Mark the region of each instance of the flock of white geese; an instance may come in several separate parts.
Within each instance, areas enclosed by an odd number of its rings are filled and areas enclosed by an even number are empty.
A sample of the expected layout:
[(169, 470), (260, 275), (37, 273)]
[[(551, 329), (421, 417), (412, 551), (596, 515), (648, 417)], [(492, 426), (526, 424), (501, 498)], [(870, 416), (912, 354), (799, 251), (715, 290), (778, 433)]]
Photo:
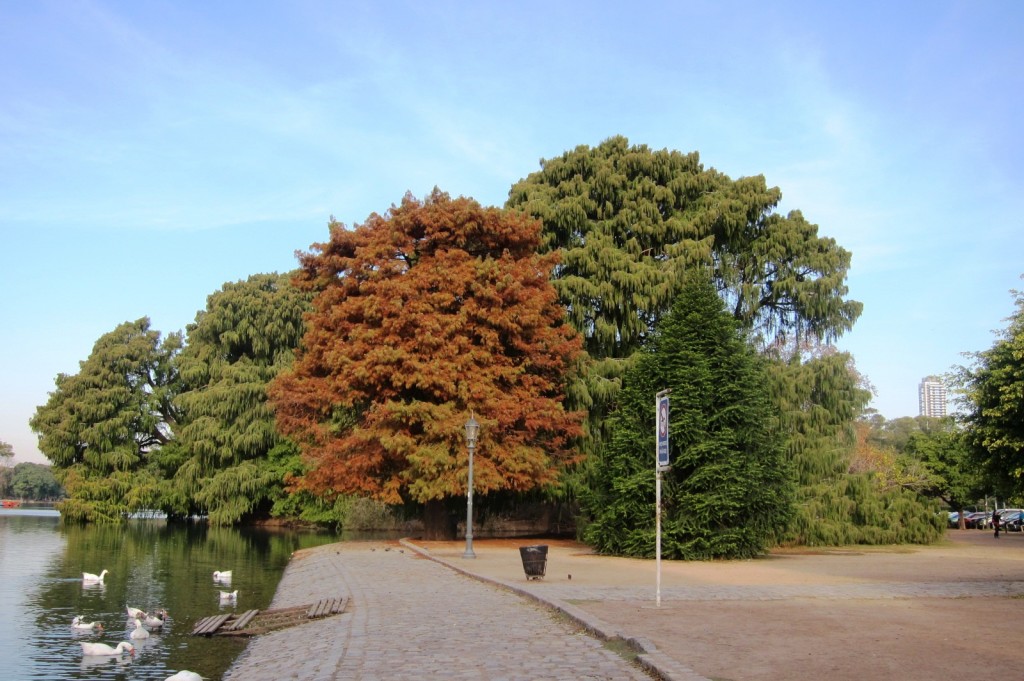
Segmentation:
[[(135, 627), (128, 636), (134, 640), (142, 640), (150, 638), (150, 630), (163, 628), (168, 614), (165, 610), (158, 610), (151, 614), (140, 609), (126, 605), (126, 613), (129, 620), (134, 622)], [(114, 646), (99, 642), (83, 642), (81, 644), (83, 656), (120, 656), (124, 654), (135, 655), (135, 646), (129, 641), (123, 641)], [(103, 625), (97, 621), (89, 622), (81, 615), (73, 617), (71, 626), (74, 630), (95, 632), (103, 630)], [(165, 681), (202, 681), (202, 677), (193, 671), (182, 670), (166, 678)], [(101, 585), (109, 571), (105, 569), (99, 575), (83, 571), (82, 576), (83, 585)], [(213, 579), (216, 584), (223, 586), (230, 586), (232, 578), (232, 571), (213, 571)], [(238, 589), (231, 592), (219, 591), (219, 597), (222, 604), (237, 602)]]

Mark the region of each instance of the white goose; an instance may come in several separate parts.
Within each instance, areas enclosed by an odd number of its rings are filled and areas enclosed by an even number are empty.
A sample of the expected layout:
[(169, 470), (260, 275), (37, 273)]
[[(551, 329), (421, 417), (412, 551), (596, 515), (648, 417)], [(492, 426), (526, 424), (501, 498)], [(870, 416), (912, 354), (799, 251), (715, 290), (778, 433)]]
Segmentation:
[(126, 652), (134, 656), (135, 648), (129, 641), (121, 641), (116, 647), (112, 647), (106, 644), (97, 642), (81, 642), (83, 655), (90, 656), (109, 656), (120, 655)]
[(165, 624), (165, 619), (168, 615), (167, 611), (162, 609), (151, 615), (146, 615), (143, 619), (143, 624), (148, 627), (153, 628), (160, 628)]
[(198, 674), (194, 672), (186, 670), (182, 670), (166, 678), (165, 681), (203, 681), (202, 677)]
[(72, 621), (71, 627), (78, 630), (87, 630), (91, 631), (97, 629), (102, 630), (103, 626), (99, 621), (90, 622), (86, 622), (82, 616), (75, 616)]
[(230, 584), (232, 579), (232, 571), (213, 571), (213, 579), (215, 583)]
[(98, 575), (92, 573), (84, 572), (82, 574), (82, 579), (84, 583), (102, 583), (106, 574), (109, 572), (105, 569)]
[(125, 607), (129, 619), (142, 618), (147, 617), (147, 613), (143, 610), (126, 605)]
[(132, 639), (145, 639), (149, 638), (150, 634), (143, 626), (140, 619), (136, 618), (135, 623), (136, 628), (128, 636)]
[(234, 590), (236, 591), (230, 592), (220, 591), (220, 602), (233, 602), (237, 600), (238, 590)]

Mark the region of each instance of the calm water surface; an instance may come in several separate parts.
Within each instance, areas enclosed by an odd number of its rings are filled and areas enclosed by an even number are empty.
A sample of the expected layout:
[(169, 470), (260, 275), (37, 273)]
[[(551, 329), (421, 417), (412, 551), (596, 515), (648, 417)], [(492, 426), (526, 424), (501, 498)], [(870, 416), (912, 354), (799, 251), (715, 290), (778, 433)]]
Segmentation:
[[(291, 554), (298, 549), (339, 540), (336, 535), (263, 530), (169, 525), (159, 520), (135, 520), (121, 526), (64, 526), (55, 510), (23, 508), (0, 510), (0, 656), (3, 679), (20, 680), (108, 679), (161, 681), (176, 671), (187, 668), (212, 681), (219, 680), (248, 642), (243, 638), (190, 636), (196, 620), (222, 612), (267, 608)], [(101, 641), (116, 647), (135, 627), (126, 616), (125, 605), (152, 611), (163, 607), (170, 615), (162, 630), (154, 629), (149, 639), (134, 641), (136, 655), (120, 657), (83, 657), (79, 641)], [(70, 627), (73, 616), (103, 623), (104, 632), (80, 633)], [(98, 573), (108, 569), (103, 585), (83, 585), (82, 572)], [(214, 584), (212, 574), (214, 570), (234, 572), (230, 588)], [(237, 604), (221, 606), (220, 591), (238, 589)]]

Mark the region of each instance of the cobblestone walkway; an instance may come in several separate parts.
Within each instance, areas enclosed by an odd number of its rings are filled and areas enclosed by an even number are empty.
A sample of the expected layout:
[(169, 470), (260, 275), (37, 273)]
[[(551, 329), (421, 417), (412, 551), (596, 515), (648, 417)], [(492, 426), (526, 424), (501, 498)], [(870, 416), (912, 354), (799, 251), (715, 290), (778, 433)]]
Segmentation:
[(223, 679), (242, 681), (281, 680), (324, 681), (338, 679), (464, 679), (511, 680), (555, 679), (650, 680), (643, 671), (551, 612), (505, 590), (469, 578), (409, 551), (379, 544), (347, 543), (318, 547), (294, 556), (275, 594), (272, 609), (300, 605), (336, 595), (348, 595), (350, 599), (346, 613), (255, 638)]

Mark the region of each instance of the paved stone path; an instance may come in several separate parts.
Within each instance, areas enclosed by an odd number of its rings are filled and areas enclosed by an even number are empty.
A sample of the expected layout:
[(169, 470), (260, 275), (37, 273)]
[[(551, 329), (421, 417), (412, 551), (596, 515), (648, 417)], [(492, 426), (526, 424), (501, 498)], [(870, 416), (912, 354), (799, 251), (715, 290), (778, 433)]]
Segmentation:
[(651, 680), (638, 667), (603, 646), (601, 642), (549, 611), (501, 588), (474, 580), (409, 551), (384, 544), (344, 543), (318, 547), (298, 553), (292, 559), (275, 594), (271, 609), (312, 603), (324, 597), (349, 595), (347, 612), (255, 638), (225, 676), (224, 680), (323, 681), (338, 679), (464, 679), (513, 680), (554, 679)]

